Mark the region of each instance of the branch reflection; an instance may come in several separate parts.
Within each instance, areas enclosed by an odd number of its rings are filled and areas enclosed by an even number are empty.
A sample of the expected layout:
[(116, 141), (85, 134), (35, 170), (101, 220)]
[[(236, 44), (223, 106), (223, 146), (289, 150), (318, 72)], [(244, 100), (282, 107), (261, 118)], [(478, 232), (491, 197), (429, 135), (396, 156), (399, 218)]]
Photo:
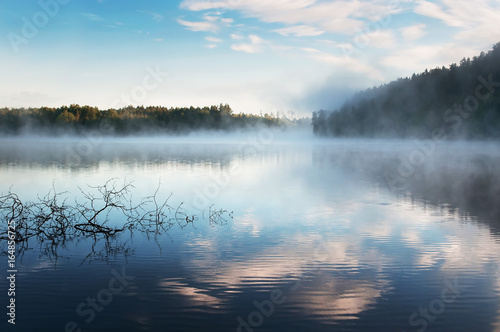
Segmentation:
[[(29, 245), (34, 241), (39, 247), (40, 254), (55, 260), (59, 259), (61, 249), (67, 249), (67, 244), (90, 240), (91, 249), (82, 263), (87, 261), (115, 259), (119, 256), (127, 257), (135, 251), (130, 245), (136, 232), (143, 233), (148, 240), (156, 242), (160, 248), (159, 237), (167, 234), (176, 225), (182, 230), (190, 224), (196, 229), (195, 223), (200, 219), (197, 215), (189, 215), (182, 202), (175, 208), (169, 204), (172, 193), (165, 199), (161, 199), (159, 193), (161, 185), (160, 182), (153, 195), (142, 198), (138, 203), (134, 203), (131, 193), (134, 187), (132, 183), (120, 182), (116, 179), (110, 179), (103, 186), (90, 186), (86, 189), (79, 188), (79, 197), (68, 203), (68, 192), (57, 192), (54, 187), (44, 196), (34, 201), (23, 202), (17, 194), (10, 191), (0, 197), (0, 220), (4, 221), (0, 224), (0, 240), (15, 240), (17, 256), (21, 259), (27, 250), (34, 249)], [(213, 205), (202, 213), (201, 219), (207, 221), (211, 226), (227, 224), (228, 220), (233, 218), (232, 212), (222, 209), (215, 209)], [(129, 232), (130, 238), (123, 242), (121, 234)], [(1, 250), (2, 254), (7, 254), (6, 242)]]

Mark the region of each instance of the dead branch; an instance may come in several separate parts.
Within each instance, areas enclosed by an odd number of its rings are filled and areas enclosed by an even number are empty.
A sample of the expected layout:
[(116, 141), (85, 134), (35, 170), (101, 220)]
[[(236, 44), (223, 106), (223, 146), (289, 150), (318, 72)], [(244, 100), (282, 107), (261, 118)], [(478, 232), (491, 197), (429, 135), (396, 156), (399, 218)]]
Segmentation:
[[(15, 239), (19, 250), (23, 251), (29, 248), (28, 243), (29, 239), (36, 239), (41, 245), (40, 251), (51, 257), (58, 257), (57, 248), (65, 247), (68, 242), (91, 238), (94, 243), (89, 257), (101, 257), (118, 253), (129, 253), (130, 249), (116, 243), (111, 246), (111, 240), (128, 229), (132, 237), (134, 231), (145, 233), (148, 239), (152, 238), (158, 243), (158, 236), (167, 233), (176, 223), (183, 229), (190, 224), (195, 228), (194, 222), (199, 218), (195, 215), (188, 215), (182, 208), (183, 203), (179, 204), (175, 209), (168, 203), (173, 193), (164, 199), (160, 199), (161, 181), (153, 194), (142, 199), (136, 205), (132, 198), (131, 192), (134, 187), (130, 182), (119, 183), (117, 179), (110, 179), (102, 186), (90, 186), (85, 190), (79, 187), (79, 197), (74, 199), (74, 205), (68, 203), (68, 192), (56, 192), (55, 186), (43, 197), (38, 196), (38, 201), (24, 203), (17, 194), (10, 191), (5, 195), (0, 196), (0, 239), (8, 239), (10, 224), (15, 224)], [(227, 223), (227, 218), (232, 218), (232, 213), (222, 209), (214, 209), (213, 205), (208, 208), (210, 225), (218, 224), (222, 225)], [(98, 251), (94, 249), (96, 244), (101, 241), (105, 241), (103, 249)]]

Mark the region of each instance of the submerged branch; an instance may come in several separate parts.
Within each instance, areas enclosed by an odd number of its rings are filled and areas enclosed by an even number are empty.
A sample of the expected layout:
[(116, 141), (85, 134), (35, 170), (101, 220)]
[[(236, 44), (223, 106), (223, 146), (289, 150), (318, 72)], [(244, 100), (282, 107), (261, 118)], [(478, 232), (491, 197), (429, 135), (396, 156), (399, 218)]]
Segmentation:
[[(156, 241), (158, 236), (167, 232), (177, 223), (182, 229), (190, 223), (194, 226), (194, 221), (199, 219), (195, 216), (188, 216), (182, 209), (183, 202), (174, 208), (168, 204), (172, 193), (165, 199), (160, 199), (160, 182), (153, 195), (145, 197), (136, 205), (132, 199), (131, 192), (134, 187), (131, 183), (124, 182), (120, 185), (116, 179), (110, 179), (103, 186), (89, 186), (90, 191), (86, 191), (79, 187), (80, 198), (75, 198), (73, 205), (67, 203), (67, 197), (63, 197), (67, 192), (58, 193), (54, 187), (43, 197), (38, 196), (38, 201), (32, 202), (23, 202), (18, 195), (10, 191), (6, 195), (0, 196), (0, 239), (7, 240), (9, 233), (9, 225), (15, 224), (15, 240), (21, 250), (28, 248), (28, 241), (34, 237), (40, 244), (44, 244), (43, 250), (50, 255), (57, 257), (57, 247), (64, 246), (69, 241), (91, 238), (95, 241), (92, 249), (98, 241), (104, 240), (106, 253), (129, 252), (123, 248), (112, 246), (110, 241), (117, 235), (128, 230), (132, 237), (134, 230), (145, 234), (149, 240), (151, 234)], [(226, 218), (232, 218), (232, 214), (222, 209), (217, 211), (212, 210), (212, 205), (209, 209), (209, 221), (210, 225), (227, 223)], [(102, 252), (97, 255), (93, 248), (89, 256), (102, 256)]]

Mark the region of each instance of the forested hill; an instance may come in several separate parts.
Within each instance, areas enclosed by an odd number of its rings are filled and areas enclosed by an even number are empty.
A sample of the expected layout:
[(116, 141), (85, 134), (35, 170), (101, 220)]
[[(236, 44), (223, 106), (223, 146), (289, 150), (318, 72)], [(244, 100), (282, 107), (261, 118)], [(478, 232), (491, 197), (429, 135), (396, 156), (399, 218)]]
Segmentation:
[(35, 108), (0, 108), (0, 135), (11, 135), (37, 133), (48, 134), (82, 133), (98, 131), (108, 134), (124, 135), (138, 133), (149, 133), (153, 134), (168, 133), (182, 133), (199, 130), (231, 130), (259, 126), (271, 126), (294, 125), (302, 120), (281, 119), (267, 114), (261, 116), (250, 114), (234, 114), (229, 105), (224, 105), (198, 108), (200, 107), (170, 108), (160, 106), (138, 107), (130, 106), (118, 109), (99, 110), (97, 107), (73, 105), (54, 108), (47, 107)]
[(382, 137), (411, 137), (430, 138), (434, 134), (445, 132), (441, 136), (449, 138), (481, 139), (486, 138), (500, 138), (500, 42), (488, 53), (461, 60), (460, 65), (452, 64), (447, 68), (443, 67), (425, 71), (420, 74), (413, 74), (411, 78), (402, 78), (387, 84), (357, 93), (339, 109), (332, 112), (322, 111), (314, 112), (312, 121), (314, 133), (321, 136)]

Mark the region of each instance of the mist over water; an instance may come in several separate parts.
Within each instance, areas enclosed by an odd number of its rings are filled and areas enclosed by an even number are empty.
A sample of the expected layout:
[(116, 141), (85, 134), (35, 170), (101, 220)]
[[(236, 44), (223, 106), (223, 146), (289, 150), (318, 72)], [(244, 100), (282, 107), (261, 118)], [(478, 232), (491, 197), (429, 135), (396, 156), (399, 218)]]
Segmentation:
[[(192, 223), (177, 219), (169, 230), (152, 237), (138, 231), (119, 234), (110, 241), (74, 240), (56, 246), (56, 253), (44, 251), (46, 241), (34, 237), (17, 261), (19, 273), (18, 315), (32, 318), (19, 320), (19, 329), (63, 331), (70, 321), (85, 331), (190, 330), (254, 331), (298, 330), (359, 331), (494, 331), (500, 330), (500, 217), (498, 200), (500, 192), (500, 151), (496, 142), (442, 142), (432, 147), (428, 141), (316, 139), (308, 133), (262, 130), (220, 135), (204, 134), (178, 137), (80, 138), (45, 138), (3, 139), (0, 145), (0, 193), (16, 192), (23, 201), (35, 201), (54, 187), (66, 197), (69, 204), (82, 199), (80, 188), (89, 191), (113, 178), (132, 183), (131, 200), (138, 201), (158, 190), (158, 200), (169, 198), (169, 204), (175, 208), (181, 203), (187, 216), (195, 216)], [(114, 272), (123, 273), (134, 278), (99, 311), (86, 304), (86, 299), (107, 288)], [(228, 210), (224, 220), (216, 223), (208, 216), (216, 209)], [(125, 221), (117, 216), (111, 223), (118, 225)], [(3, 290), (7, 283), (2, 277), (0, 286)]]

